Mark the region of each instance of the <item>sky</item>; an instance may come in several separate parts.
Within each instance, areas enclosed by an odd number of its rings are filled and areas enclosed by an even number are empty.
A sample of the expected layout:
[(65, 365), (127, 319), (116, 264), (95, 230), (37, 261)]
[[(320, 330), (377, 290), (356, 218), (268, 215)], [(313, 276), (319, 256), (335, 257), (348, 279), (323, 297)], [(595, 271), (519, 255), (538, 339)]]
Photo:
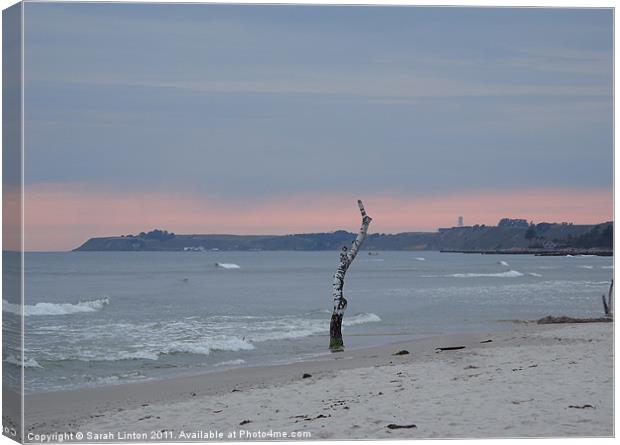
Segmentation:
[(467, 224), (495, 224), (502, 216), (553, 222), (595, 223), (613, 219), (612, 16), (611, 9), (551, 9), (115, 4), (25, 4), (25, 136), (26, 246), (28, 250), (66, 250), (76, 247), (90, 237), (126, 234), (159, 228), (181, 233), (278, 234), (358, 229), (357, 198), (364, 199), (375, 232), (431, 231), (454, 225), (461, 214)]

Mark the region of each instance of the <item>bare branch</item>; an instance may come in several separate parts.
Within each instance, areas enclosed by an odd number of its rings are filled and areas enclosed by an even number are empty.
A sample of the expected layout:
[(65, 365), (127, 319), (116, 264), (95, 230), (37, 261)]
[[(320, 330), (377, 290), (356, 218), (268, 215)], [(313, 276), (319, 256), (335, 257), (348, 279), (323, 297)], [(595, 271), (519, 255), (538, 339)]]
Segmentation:
[(344, 246), (340, 254), (340, 262), (337, 270), (334, 276), (333, 289), (333, 309), (330, 326), (330, 349), (333, 351), (339, 351), (344, 348), (341, 331), (342, 321), (347, 304), (347, 300), (344, 298), (343, 291), (345, 275), (349, 267), (355, 258), (366, 237), (369, 225), (372, 220), (366, 213), (362, 201), (358, 199), (358, 204), (362, 217), (362, 224), (359, 232), (349, 251)]

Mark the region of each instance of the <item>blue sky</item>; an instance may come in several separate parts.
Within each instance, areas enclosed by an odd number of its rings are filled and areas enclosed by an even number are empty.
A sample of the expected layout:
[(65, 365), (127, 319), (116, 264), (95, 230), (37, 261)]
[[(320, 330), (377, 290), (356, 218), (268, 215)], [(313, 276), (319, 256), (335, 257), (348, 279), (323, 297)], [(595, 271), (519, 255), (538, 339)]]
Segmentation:
[(340, 7), (26, 3), (26, 181), (27, 185), (64, 184), (95, 190), (175, 192), (242, 202), (312, 194), (378, 194), (414, 198), (472, 192), (535, 189), (606, 191), (611, 213), (612, 159), (612, 10), (608, 9), (521, 9), (386, 7)]

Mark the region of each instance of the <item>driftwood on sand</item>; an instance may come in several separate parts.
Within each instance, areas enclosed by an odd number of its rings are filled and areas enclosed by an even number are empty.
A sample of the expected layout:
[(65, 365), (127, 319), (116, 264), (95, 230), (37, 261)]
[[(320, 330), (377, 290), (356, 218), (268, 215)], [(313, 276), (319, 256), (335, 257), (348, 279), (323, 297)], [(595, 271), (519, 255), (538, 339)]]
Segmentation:
[(547, 316), (537, 320), (537, 324), (547, 324), (570, 323), (584, 323), (607, 322), (612, 322), (613, 318), (609, 317), (589, 318), (576, 318), (564, 316), (560, 316), (556, 317), (552, 316)]
[(417, 428), (417, 425), (413, 424), (400, 425), (398, 424), (391, 424), (387, 425), (388, 430), (389, 429), (406, 429)]
[(344, 279), (347, 271), (357, 254), (366, 237), (369, 225), (372, 220), (366, 213), (362, 201), (358, 199), (358, 204), (362, 217), (362, 224), (359, 233), (353, 243), (349, 251), (344, 245), (340, 254), (340, 262), (337, 270), (334, 276), (333, 289), (333, 310), (330, 325), (330, 343), (329, 347), (332, 352), (342, 351), (344, 348), (341, 331), (342, 321), (347, 304), (347, 300), (343, 296)]
[(465, 346), (453, 346), (449, 347), (439, 347), (435, 348), (435, 351), (438, 352), (445, 351), (449, 351), (456, 350), (465, 349)]

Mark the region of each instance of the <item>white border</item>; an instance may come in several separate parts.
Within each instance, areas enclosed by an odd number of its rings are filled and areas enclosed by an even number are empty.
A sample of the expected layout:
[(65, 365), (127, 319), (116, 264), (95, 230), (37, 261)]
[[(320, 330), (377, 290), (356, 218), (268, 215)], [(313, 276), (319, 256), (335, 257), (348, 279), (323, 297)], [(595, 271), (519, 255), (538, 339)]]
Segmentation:
[[(427, 0), (423, 1), (401, 0), (393, 0), (389, 1), (379, 0), (356, 1), (352, 0), (318, 0), (310, 1), (290, 0), (285, 2), (281, 1), (269, 1), (247, 0), (241, 1), (225, 0), (205, 1), (189, 0), (182, 1), (150, 0), (116, 1), (74, 1), (64, 0), (56, 2), (47, 0), (24, 0), (24, 3), (167, 3), (182, 4), (186, 3), (235, 4), (285, 4), (308, 5), (353, 5), (386, 6), (453, 6), (488, 7), (553, 7), (576, 8), (615, 8), (615, 2), (598, 0), (584, 1), (557, 1), (547, 0), (538, 2), (532, 1), (504, 1), (476, 0), (472, 1), (454, 0)], [(21, 244), (23, 250), (25, 245), (24, 221), (25, 213), (25, 197), (23, 191), (25, 175), (24, 149), (25, 137), (24, 118), (25, 114), (24, 105), (24, 50), (24, 9), (23, 4), (21, 9), (22, 23), (22, 49), (21, 53), (22, 61), (22, 84), (21, 88), (22, 110), (21, 135), (22, 155), (21, 159), (22, 165), (22, 190), (21, 199), (22, 223)], [(618, 124), (615, 108), (616, 103), (615, 90), (617, 72), (616, 67), (615, 49), (617, 45), (617, 36), (615, 32), (615, 9), (614, 12), (614, 70), (613, 87), (614, 95), (613, 108), (614, 126), (613, 130), (614, 152), (614, 230), (615, 234), (615, 222), (618, 218), (618, 209), (615, 205), (615, 199), (618, 191), (615, 176), (618, 161), (615, 155), (615, 129)], [(595, 442), (610, 442), (614, 439), (563, 439), (544, 439), (546, 443), (563, 444), (581, 444)], [(614, 371), (618, 369), (618, 352), (616, 346), (614, 328)], [(4, 9), (17, 3), (15, 0), (0, 0), (0, 5)], [(22, 311), (24, 302), (24, 258), (22, 254)], [(615, 401), (618, 400), (614, 377), (614, 427), (618, 421), (615, 409)], [(0, 436), (0, 445), (15, 443), (5, 436)], [(486, 442), (492, 444), (506, 441), (505, 439), (487, 439)], [(511, 443), (521, 444), (530, 439), (510, 439)], [(24, 410), (22, 409), (22, 437), (24, 437)], [(614, 245), (615, 253), (620, 242), (616, 235)], [(474, 440), (462, 440), (461, 443), (472, 444), (478, 442)], [(24, 373), (22, 373), (22, 408), (23, 402)], [(359, 441), (339, 441), (339, 443), (354, 444)], [(24, 328), (24, 319), (22, 315), (22, 333)], [(412, 439), (400, 442), (413, 443)], [(24, 340), (22, 336), (22, 355), (23, 353)], [(0, 178), (2, 161), (0, 156)], [(373, 444), (383, 442), (373, 440)], [(3, 212), (0, 206), (0, 219)], [(0, 255), (0, 269), (2, 264), (2, 259)], [(616, 268), (614, 268), (614, 277), (616, 278)], [(315, 440), (309, 443), (322, 442)], [(440, 443), (448, 443), (444, 439)]]

